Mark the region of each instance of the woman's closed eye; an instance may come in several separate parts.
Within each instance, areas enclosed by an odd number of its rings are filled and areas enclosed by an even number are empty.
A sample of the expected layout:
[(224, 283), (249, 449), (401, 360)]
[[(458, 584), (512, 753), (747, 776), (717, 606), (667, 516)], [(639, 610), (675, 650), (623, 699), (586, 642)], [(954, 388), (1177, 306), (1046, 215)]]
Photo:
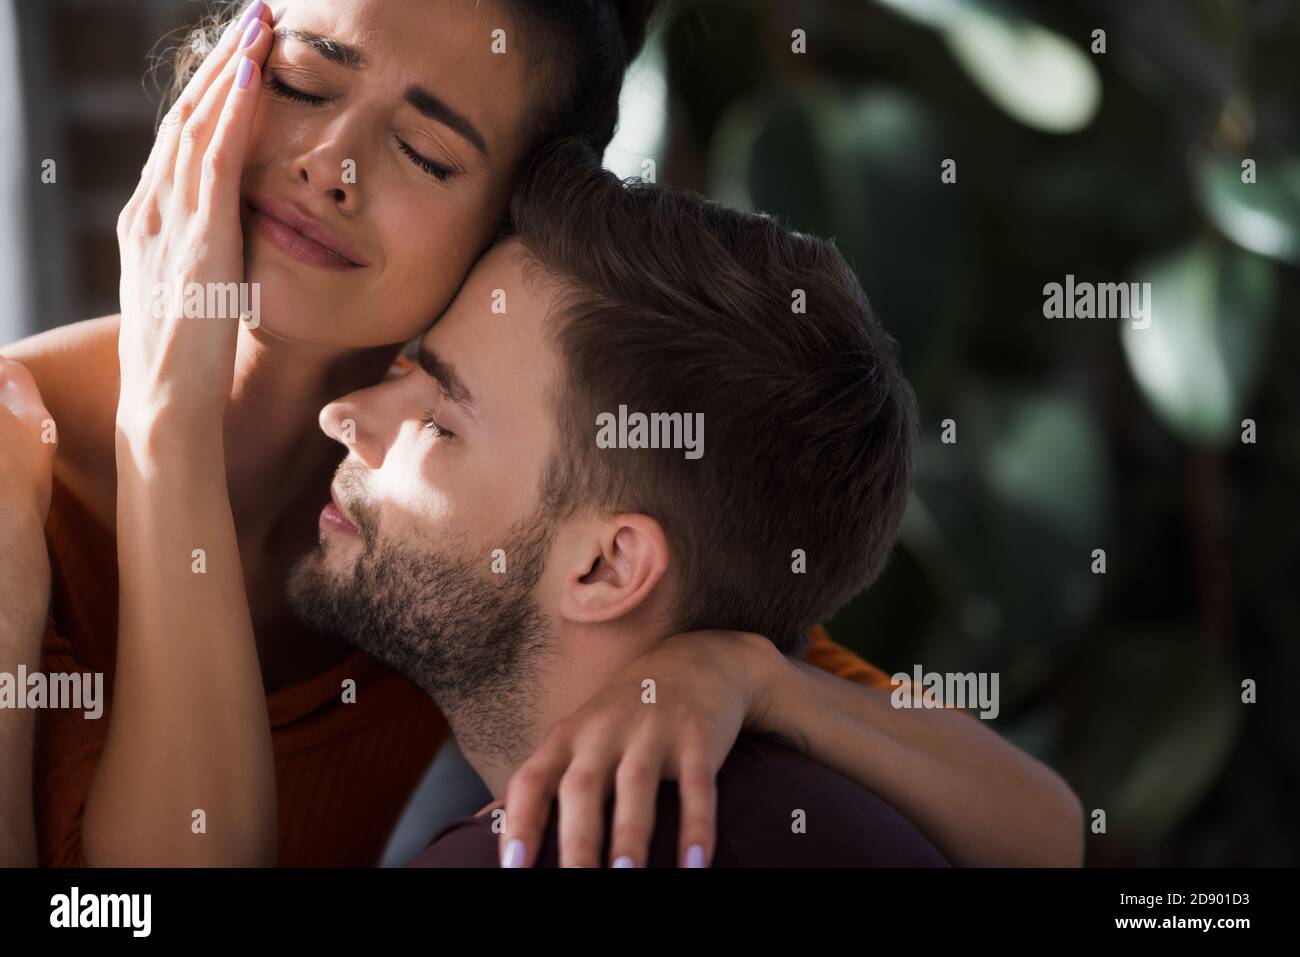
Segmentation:
[(268, 71), (266, 86), (274, 94), (282, 98), (315, 106), (324, 105), (330, 98), (322, 95), (308, 93), (292, 86), (287, 83), (273, 71)]
[[(299, 89), (285, 82), (279, 75), (272, 71), (268, 71), (266, 86), (273, 94), (283, 99), (311, 106), (320, 106), (326, 104), (332, 98), (325, 95), (315, 94)], [(412, 164), (440, 182), (447, 182), (455, 171), (449, 167), (429, 159), (421, 154), (399, 137), (394, 136), (394, 142), (399, 150)]]
[(453, 170), (426, 158), (417, 152), (405, 142), (397, 137), (393, 137), (399, 149), (412, 163), (440, 181), (445, 182), (451, 177)]

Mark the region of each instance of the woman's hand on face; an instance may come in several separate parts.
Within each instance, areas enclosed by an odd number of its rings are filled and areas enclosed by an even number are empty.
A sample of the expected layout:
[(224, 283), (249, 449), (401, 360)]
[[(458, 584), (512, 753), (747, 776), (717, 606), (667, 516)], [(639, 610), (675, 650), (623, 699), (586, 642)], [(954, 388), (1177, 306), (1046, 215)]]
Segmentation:
[[(232, 382), (240, 303), (246, 302), (240, 203), (240, 178), (260, 90), (260, 70), (272, 44), (271, 12), (258, 0), (227, 30), (163, 120), (136, 191), (120, 215), (117, 230), (121, 256), (119, 359), (122, 384), (117, 424), (129, 434), (170, 422), (183, 432), (195, 426), (220, 425)], [(220, 319), (232, 288), (236, 291), (234, 314)], [(218, 308), (214, 317), (206, 315), (210, 303)]]
[(781, 656), (769, 640), (753, 634), (704, 630), (673, 636), (619, 673), (611, 683), (570, 716), (554, 726), (538, 748), (510, 779), (506, 797), (506, 824), (501, 840), (503, 866), (529, 866), (535, 862), (553, 802), (558, 793), (560, 865), (565, 866), (599, 866), (604, 834), (606, 799), (612, 789), (615, 795), (608, 864), (630, 867), (646, 865), (661, 780), (676, 780), (681, 800), (677, 862), (683, 866), (709, 866), (715, 848), (716, 774), (746, 723), (761, 721), (766, 686)]
[[(49, 510), (52, 491), (52, 470), (57, 434), (53, 420), (46, 409), (36, 383), (29, 370), (19, 362), (0, 357), (0, 510), (6, 518), (15, 518), (32, 524), (37, 531), (43, 527)], [(6, 527), (4, 533), (12, 531)]]

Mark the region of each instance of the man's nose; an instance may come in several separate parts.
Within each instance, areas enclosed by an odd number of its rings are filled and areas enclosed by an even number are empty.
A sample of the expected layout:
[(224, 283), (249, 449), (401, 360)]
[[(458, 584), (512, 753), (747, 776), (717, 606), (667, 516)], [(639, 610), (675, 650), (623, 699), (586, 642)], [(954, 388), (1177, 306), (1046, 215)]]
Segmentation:
[(325, 406), (319, 416), (320, 427), (328, 436), (342, 444), (367, 467), (377, 469), (383, 464), (385, 451), (383, 443), (378, 435), (369, 427), (364, 408), (364, 393), (372, 391), (368, 389), (348, 395)]

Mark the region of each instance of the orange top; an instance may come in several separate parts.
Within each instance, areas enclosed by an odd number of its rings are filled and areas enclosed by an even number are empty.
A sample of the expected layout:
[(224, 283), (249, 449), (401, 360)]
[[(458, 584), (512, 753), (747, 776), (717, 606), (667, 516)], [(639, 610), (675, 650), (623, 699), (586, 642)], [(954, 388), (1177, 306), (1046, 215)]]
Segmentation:
[[(449, 734), (448, 722), (433, 702), (408, 681), (359, 650), (337, 666), (305, 682), (276, 691), (268, 696), (278, 794), (278, 864), (282, 866), (374, 866), (410, 796)], [(91, 721), (78, 709), (45, 709), (38, 714), (35, 773), (36, 816), (42, 866), (85, 866), (80, 824), (88, 788), (107, 733), (115, 659), (118, 589), (115, 537), (56, 478), (47, 532), (52, 570), (52, 608), (42, 653), (45, 673), (103, 672), (106, 699), (103, 715)], [(889, 676), (834, 643), (818, 626), (807, 656), (808, 662), (847, 679), (889, 689)], [(342, 703), (342, 681), (356, 679), (355, 703)]]

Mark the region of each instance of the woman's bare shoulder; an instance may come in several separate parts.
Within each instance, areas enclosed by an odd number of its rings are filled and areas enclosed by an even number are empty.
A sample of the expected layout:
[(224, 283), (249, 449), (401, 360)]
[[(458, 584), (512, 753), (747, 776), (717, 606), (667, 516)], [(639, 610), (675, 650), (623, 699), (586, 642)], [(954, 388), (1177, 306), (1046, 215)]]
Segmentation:
[(29, 368), (58, 430), (59, 446), (55, 469), (67, 478), (107, 473), (112, 476), (115, 462), (114, 431), (119, 384), (117, 339), (120, 316), (114, 315), (74, 323), (52, 329), (0, 348), (0, 354), (23, 363)]
[(116, 346), (120, 316), (112, 315), (68, 324), (48, 330), (0, 347), (0, 354), (24, 363), (35, 372), (39, 367), (55, 375), (62, 371), (79, 369), (83, 361), (111, 352), (113, 360), (113, 377), (116, 381)]

